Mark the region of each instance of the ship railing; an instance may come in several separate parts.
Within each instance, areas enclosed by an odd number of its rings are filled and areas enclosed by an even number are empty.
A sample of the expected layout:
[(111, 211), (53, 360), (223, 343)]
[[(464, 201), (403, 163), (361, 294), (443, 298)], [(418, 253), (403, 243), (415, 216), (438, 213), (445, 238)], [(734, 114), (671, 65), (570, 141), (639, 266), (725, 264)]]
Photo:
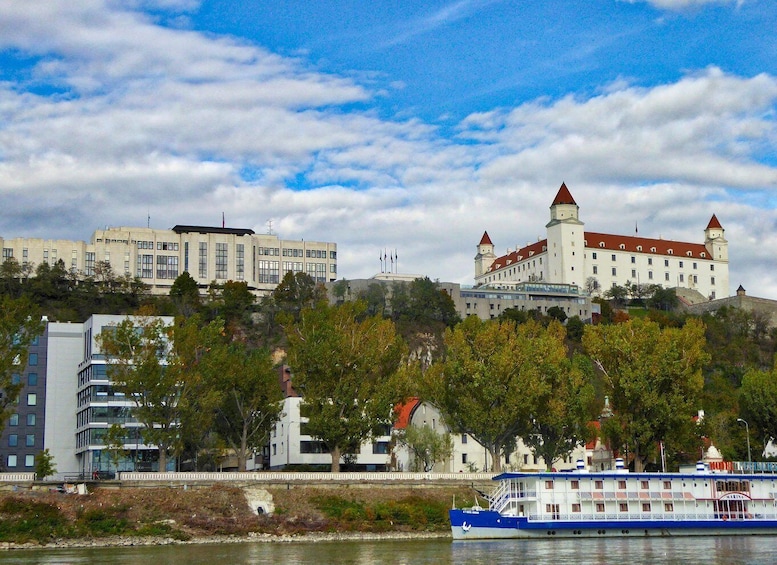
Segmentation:
[(501, 513), (505, 512), (509, 507), (514, 506), (513, 510), (517, 510), (517, 501), (526, 499), (536, 497), (536, 490), (527, 490), (519, 488), (511, 481), (504, 481), (492, 492), (490, 502), (490, 508)]
[(741, 512), (719, 513), (712, 514), (708, 513), (676, 513), (642, 512), (633, 513), (629, 512), (615, 513), (532, 513), (527, 516), (530, 521), (599, 521), (603, 522), (618, 521), (699, 521), (703, 520), (746, 521), (773, 520), (777, 519), (777, 513), (749, 513)]

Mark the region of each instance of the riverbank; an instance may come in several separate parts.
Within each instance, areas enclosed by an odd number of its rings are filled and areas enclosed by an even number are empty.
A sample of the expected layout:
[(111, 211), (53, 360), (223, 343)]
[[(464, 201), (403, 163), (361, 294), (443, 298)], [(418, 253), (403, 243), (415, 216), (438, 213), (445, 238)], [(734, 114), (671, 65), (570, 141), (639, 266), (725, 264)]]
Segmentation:
[(370, 488), (356, 488), (349, 485), (321, 488), (315, 486), (258, 488), (217, 485), (201, 488), (158, 487), (154, 488), (94, 488), (84, 495), (32, 490), (0, 493), (0, 549), (16, 549), (50, 547), (94, 547), (179, 544), (183, 543), (318, 542), (353, 540), (414, 539), (445, 537), (450, 535), (447, 511), (454, 499), (461, 504), (474, 503), (473, 490), (466, 487), (382, 488), (374, 485)]

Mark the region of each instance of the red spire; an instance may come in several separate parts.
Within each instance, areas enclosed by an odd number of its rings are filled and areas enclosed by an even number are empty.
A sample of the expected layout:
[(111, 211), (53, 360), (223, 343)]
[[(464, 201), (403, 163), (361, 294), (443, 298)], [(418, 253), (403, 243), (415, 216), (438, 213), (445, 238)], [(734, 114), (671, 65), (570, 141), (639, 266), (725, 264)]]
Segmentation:
[(576, 205), (575, 201), (564, 182), (562, 184), (552, 204), (553, 205), (568, 204), (572, 204)]
[(488, 231), (485, 231), (480, 241), (479, 245), (493, 245), (493, 244), (487, 232)]
[(706, 229), (723, 229), (722, 226), (717, 218), (715, 214), (713, 214)]

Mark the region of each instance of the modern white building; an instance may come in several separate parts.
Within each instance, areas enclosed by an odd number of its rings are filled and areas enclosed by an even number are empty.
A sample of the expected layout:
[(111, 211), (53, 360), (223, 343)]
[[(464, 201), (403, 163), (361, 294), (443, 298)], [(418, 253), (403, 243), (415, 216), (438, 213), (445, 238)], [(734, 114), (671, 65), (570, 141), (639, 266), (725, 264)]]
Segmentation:
[(116, 277), (136, 277), (149, 286), (153, 294), (167, 294), (176, 278), (187, 271), (204, 291), (212, 282), (222, 283), (229, 280), (247, 283), (250, 290), (261, 296), (271, 292), (287, 272), (305, 272), (318, 283), (337, 280), (337, 247), (335, 243), (298, 240), (283, 240), (273, 234), (257, 234), (251, 229), (178, 225), (169, 230), (135, 227), (112, 227), (95, 231), (90, 242), (31, 238), (0, 238), (3, 262), (12, 257), (21, 265), (25, 265), (32, 271), (43, 262), (52, 266), (61, 260), (68, 271), (83, 277), (99, 277), (103, 266), (108, 264)]
[(724, 230), (714, 214), (704, 230), (704, 240), (701, 244), (634, 236), (606, 234), (586, 231), (579, 215), (579, 208), (565, 184), (562, 184), (550, 207), (550, 220), (546, 225), (546, 238), (499, 256), (494, 251), (494, 245), (486, 231), (481, 238), (475, 258), (475, 280), (477, 286), (529, 282), (544, 282), (605, 290), (613, 286), (656, 284), (668, 288), (676, 287), (694, 289), (710, 300), (729, 296), (728, 243), (724, 237)]

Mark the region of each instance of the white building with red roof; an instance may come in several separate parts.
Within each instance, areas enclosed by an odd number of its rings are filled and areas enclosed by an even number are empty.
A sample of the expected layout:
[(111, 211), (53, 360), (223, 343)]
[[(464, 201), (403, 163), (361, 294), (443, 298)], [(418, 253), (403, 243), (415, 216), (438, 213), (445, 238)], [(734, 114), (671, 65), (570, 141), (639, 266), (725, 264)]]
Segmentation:
[(550, 221), (546, 226), (547, 238), (500, 256), (494, 254), (494, 245), (486, 231), (481, 238), (475, 258), (475, 280), (477, 286), (506, 287), (512, 283), (539, 282), (573, 285), (593, 291), (619, 286), (656, 284), (668, 288), (686, 288), (695, 290), (708, 299), (728, 297), (729, 292), (728, 247), (723, 228), (714, 213), (705, 229), (703, 243), (692, 243), (625, 235), (617, 235), (585, 231), (584, 224), (579, 217), (579, 207), (563, 182), (550, 207)]

